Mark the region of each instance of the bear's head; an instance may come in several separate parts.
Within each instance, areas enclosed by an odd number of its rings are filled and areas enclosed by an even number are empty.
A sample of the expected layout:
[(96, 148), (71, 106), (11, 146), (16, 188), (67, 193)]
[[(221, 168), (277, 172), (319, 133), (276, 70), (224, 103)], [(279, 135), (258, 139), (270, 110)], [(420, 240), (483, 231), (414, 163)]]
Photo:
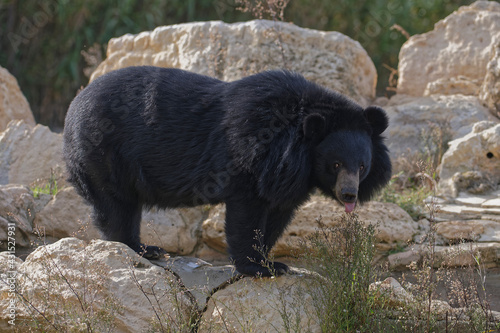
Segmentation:
[(391, 174), (391, 164), (381, 134), (388, 126), (388, 119), (384, 111), (380, 107), (371, 106), (362, 111), (362, 118), (361, 126), (354, 124), (338, 127), (329, 125), (324, 116), (318, 113), (311, 113), (304, 119), (303, 128), (305, 138), (314, 142), (314, 175), (316, 186), (327, 195), (344, 204), (346, 212), (352, 212), (358, 201), (362, 202), (370, 199), (374, 192), (382, 187), (389, 181)]

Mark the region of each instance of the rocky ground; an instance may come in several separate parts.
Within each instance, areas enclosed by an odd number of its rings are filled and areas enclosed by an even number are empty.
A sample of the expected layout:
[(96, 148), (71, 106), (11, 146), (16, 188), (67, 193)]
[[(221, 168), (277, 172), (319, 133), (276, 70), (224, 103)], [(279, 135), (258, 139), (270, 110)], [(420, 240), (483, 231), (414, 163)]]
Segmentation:
[[(492, 1), (480, 1), (460, 9), (436, 24), (433, 31), (411, 37), (402, 48), (399, 59), (397, 94), (389, 99), (375, 96), (376, 71), (369, 56), (359, 43), (337, 32), (321, 32), (294, 26), (261, 20), (231, 24), (220, 22), (192, 23), (158, 28), (153, 31), (113, 38), (108, 45), (107, 58), (92, 75), (92, 80), (112, 70), (132, 65), (151, 65), (181, 68), (231, 81), (267, 69), (283, 67), (283, 58), (290, 68), (321, 84), (346, 94), (363, 105), (376, 104), (387, 110), (391, 124), (385, 133), (395, 169), (406, 174), (416, 166), (416, 156), (441, 156), (436, 174), (435, 195), (427, 199), (427, 217), (415, 220), (396, 204), (373, 202), (357, 209), (361, 221), (377, 224), (376, 245), (378, 262), (386, 261), (396, 277), (409, 273), (408, 266), (422, 259), (428, 249), (426, 234), (432, 226), (436, 232), (436, 269), (443, 264), (453, 270), (474, 262), (473, 251), (478, 251), (486, 273), (486, 282), (493, 310), (500, 311), (500, 112), (500, 4)], [(62, 273), (71, 280), (70, 286), (85, 286), (92, 280), (95, 290), (84, 289), (97, 308), (114, 318), (119, 331), (135, 332), (148, 325), (153, 314), (142, 309), (152, 307), (182, 327), (195, 312), (203, 317), (200, 331), (207, 331), (228, 323), (236, 327), (249, 318), (262, 330), (283, 325), (270, 318), (282, 318), (276, 311), (276, 302), (284, 299), (283, 290), (287, 290), (286, 303), (304, 318), (311, 318), (311, 298), (300, 287), (310, 273), (298, 270), (296, 274), (269, 280), (235, 279), (232, 284), (223, 283), (235, 274), (231, 265), (210, 265), (227, 262), (224, 228), (225, 206), (144, 212), (141, 234), (145, 243), (158, 245), (177, 255), (167, 260), (153, 263), (138, 257), (122, 244), (100, 241), (97, 232), (90, 224), (90, 209), (64, 180), (64, 166), (61, 155), (62, 136), (36, 123), (15, 78), (0, 67), (0, 249), (7, 249), (10, 225), (15, 225), (16, 254), (22, 258), (12, 259), (7, 251), (0, 252), (0, 271), (5, 275), (8, 270), (6, 263), (15, 262), (19, 288), (36, 304), (66, 309), (80, 301), (67, 283), (52, 285)], [(316, 231), (318, 217), (327, 226), (336, 226), (343, 208), (319, 195), (315, 195), (301, 209), (273, 251), (275, 256), (290, 256), (300, 250), (300, 241)], [(379, 285), (406, 299), (410, 297), (396, 280), (389, 279)], [(7, 285), (0, 285), (0, 307), (3, 317), (10, 301)], [(434, 306), (439, 316), (454, 311), (447, 302)], [(19, 309), (18, 318), (30, 318), (34, 313)], [(318, 328), (304, 319), (302, 324), (314, 331)], [(40, 189), (58, 194), (37, 194)], [(283, 44), (279, 47), (276, 42), (278, 33)], [(163, 295), (154, 300), (144, 295)], [(205, 298), (215, 288), (215, 297)], [(34, 249), (33, 245), (50, 244)], [(304, 301), (298, 307), (297, 298)]]

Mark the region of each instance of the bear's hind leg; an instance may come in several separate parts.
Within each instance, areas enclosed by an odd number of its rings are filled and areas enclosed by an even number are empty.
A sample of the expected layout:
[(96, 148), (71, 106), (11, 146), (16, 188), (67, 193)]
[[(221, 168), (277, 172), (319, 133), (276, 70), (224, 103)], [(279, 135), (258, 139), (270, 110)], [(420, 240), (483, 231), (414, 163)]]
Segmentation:
[(100, 198), (97, 204), (94, 204), (93, 221), (96, 226), (100, 231), (105, 239), (111, 241), (116, 241), (121, 242), (127, 245), (139, 254), (148, 259), (158, 259), (167, 253), (161, 247), (145, 245), (140, 242), (140, 227), (142, 212), (142, 205), (135, 203), (129, 203), (121, 202), (107, 198)]

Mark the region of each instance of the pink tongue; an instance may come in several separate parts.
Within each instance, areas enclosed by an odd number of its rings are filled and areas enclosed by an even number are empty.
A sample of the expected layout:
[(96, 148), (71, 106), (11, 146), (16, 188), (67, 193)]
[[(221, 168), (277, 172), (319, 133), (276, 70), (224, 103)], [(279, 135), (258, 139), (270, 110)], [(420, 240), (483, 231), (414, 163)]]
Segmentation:
[(350, 213), (354, 210), (356, 203), (345, 203), (345, 211), (346, 213)]

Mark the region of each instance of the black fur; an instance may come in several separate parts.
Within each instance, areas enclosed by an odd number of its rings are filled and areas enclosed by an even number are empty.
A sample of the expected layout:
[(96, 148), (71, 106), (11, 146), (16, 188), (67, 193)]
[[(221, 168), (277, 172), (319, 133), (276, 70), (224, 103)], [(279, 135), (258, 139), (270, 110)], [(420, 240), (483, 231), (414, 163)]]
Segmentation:
[[(95, 80), (74, 99), (68, 111), (64, 133), (64, 154), (70, 181), (94, 209), (93, 220), (106, 239), (123, 242), (139, 252), (144, 251), (151, 256), (158, 255), (159, 248), (141, 245), (139, 233), (142, 209), (154, 206), (163, 208), (226, 202), (226, 232), (230, 255), (239, 271), (244, 274), (269, 276), (269, 270), (261, 265), (263, 257), (256, 247), (268, 253), (290, 221), (296, 208), (306, 200), (313, 189), (318, 188), (340, 202), (365, 201), (388, 182), (391, 174), (391, 164), (381, 134), (387, 126), (387, 118), (383, 110), (376, 107), (363, 108), (340, 94), (311, 83), (298, 74), (282, 71), (264, 72), (230, 83), (176, 69), (148, 67), (130, 67), (109, 73)], [(349, 200), (337, 197), (345, 184), (349, 183)], [(287, 270), (287, 265), (275, 262), (273, 267), (279, 275)], [(339, 174), (351, 175), (340, 180)]]

